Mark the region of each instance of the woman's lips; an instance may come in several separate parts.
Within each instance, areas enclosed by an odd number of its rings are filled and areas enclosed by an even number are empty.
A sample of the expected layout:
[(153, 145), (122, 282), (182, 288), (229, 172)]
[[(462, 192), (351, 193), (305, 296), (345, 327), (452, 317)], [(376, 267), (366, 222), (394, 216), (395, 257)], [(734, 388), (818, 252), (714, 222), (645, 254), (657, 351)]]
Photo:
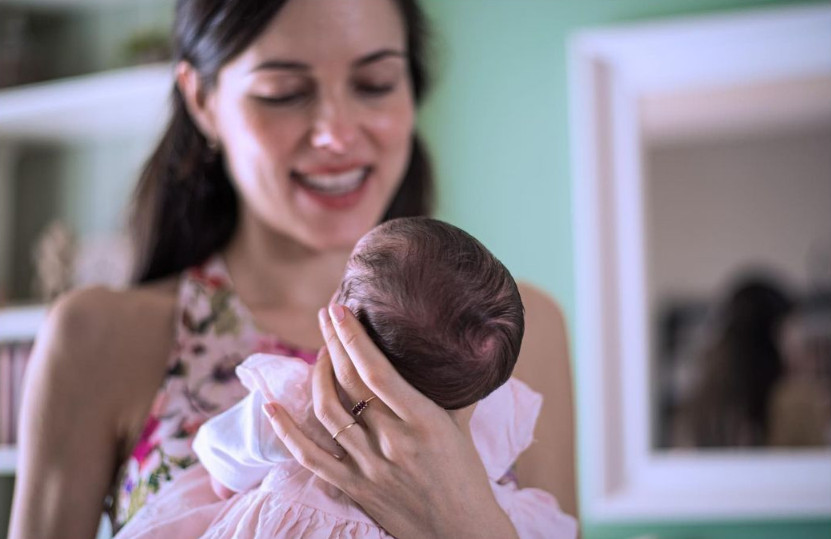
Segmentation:
[(294, 176), (300, 184), (309, 189), (335, 196), (345, 194), (356, 190), (366, 178), (369, 172), (369, 167), (358, 167), (348, 170), (336, 173), (329, 173), (307, 174), (295, 173)]
[(344, 209), (355, 205), (360, 199), (371, 172), (371, 167), (365, 166), (330, 172), (319, 172), (303, 174), (295, 171), (291, 174), (292, 178), (303, 191), (307, 195), (318, 203), (328, 208), (337, 209)]

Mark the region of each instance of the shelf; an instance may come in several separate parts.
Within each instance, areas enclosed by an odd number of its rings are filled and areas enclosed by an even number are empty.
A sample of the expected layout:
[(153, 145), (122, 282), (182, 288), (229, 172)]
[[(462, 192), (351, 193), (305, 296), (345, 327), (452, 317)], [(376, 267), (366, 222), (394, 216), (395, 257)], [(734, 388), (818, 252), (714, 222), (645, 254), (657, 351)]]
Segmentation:
[(14, 475), (16, 470), (17, 458), (17, 447), (10, 445), (2, 445), (0, 448), (0, 476), (5, 475)]
[(0, 308), (0, 343), (4, 342), (19, 341), (26, 341), (34, 339), (40, 327), (46, 318), (48, 310), (47, 305), (30, 305), (32, 306), (10, 307)]
[(108, 139), (120, 137), (154, 136), (160, 133), (168, 117), (168, 101), (173, 82), (172, 69), (169, 64), (151, 64), (0, 90), (0, 138), (17, 140), (70, 142), (80, 139)]

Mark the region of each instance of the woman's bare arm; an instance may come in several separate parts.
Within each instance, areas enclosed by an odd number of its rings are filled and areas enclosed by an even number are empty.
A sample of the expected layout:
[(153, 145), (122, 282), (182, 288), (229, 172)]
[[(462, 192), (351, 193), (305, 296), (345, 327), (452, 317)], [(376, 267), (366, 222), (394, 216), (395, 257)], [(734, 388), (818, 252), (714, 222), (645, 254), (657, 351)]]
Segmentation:
[(172, 335), (172, 308), (168, 311), (155, 295), (142, 292), (114, 292), (100, 288), (71, 293), (55, 305), (39, 335), (26, 375), (19, 444), (19, 461), (9, 538), (94, 537), (102, 514), (104, 500), (112, 484), (119, 461), (125, 452), (128, 439), (132, 441), (150, 404), (153, 383), (157, 388), (163, 375), (164, 359), (171, 343), (164, 338)]
[(515, 376), (543, 395), (544, 401), (535, 432), (535, 443), (522, 454), (517, 464), (517, 474), (521, 487), (538, 487), (555, 495), (563, 511), (577, 517), (577, 501), (573, 385), (567, 332), (562, 312), (554, 301), (542, 291), (526, 284), (520, 284), (520, 290), (525, 310), (525, 333), (519, 359), (514, 371)]

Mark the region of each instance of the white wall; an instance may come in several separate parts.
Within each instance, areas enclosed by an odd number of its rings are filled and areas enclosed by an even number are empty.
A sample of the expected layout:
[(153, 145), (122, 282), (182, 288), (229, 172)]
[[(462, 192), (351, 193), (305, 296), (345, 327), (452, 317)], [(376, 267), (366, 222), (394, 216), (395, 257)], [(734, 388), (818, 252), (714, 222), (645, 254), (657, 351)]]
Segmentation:
[(830, 125), (825, 128), (752, 137), (706, 140), (670, 146), (651, 146), (646, 160), (648, 172), (646, 201), (648, 225), (650, 288), (654, 306), (664, 297), (700, 295), (711, 297), (722, 292), (728, 275), (754, 264), (763, 264), (782, 274), (791, 283), (804, 291), (820, 269), (809, 262), (817, 249), (831, 250), (831, 129)]

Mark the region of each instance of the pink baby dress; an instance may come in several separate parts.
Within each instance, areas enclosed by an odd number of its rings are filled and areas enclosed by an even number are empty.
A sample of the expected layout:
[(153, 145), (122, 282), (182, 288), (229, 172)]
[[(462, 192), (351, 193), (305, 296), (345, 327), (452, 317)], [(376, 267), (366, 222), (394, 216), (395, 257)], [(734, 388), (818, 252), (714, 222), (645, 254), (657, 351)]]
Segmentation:
[[(209, 420), (200, 428), (193, 445), (201, 464), (188, 469), (151, 503), (139, 512), (121, 532), (118, 539), (159, 537), (248, 538), (379, 538), (390, 536), (348, 497), (298, 464), (277, 438), (262, 410), (264, 402), (279, 402), (306, 434), (321, 445), (332, 445), (331, 437), (317, 421), (311, 408), (310, 379), (312, 367), (298, 358), (256, 353), (236, 369), (237, 375), (250, 394), (229, 410)], [(536, 488), (518, 489), (515, 484), (500, 482), (520, 454), (532, 443), (534, 427), (543, 398), (521, 382), (512, 378), (477, 405), (471, 421), (473, 439), (485, 467), (497, 500), (514, 524), (521, 538), (575, 538), (576, 520), (562, 512), (553, 496)], [(210, 475), (238, 493), (227, 500), (219, 500), (210, 486)]]

